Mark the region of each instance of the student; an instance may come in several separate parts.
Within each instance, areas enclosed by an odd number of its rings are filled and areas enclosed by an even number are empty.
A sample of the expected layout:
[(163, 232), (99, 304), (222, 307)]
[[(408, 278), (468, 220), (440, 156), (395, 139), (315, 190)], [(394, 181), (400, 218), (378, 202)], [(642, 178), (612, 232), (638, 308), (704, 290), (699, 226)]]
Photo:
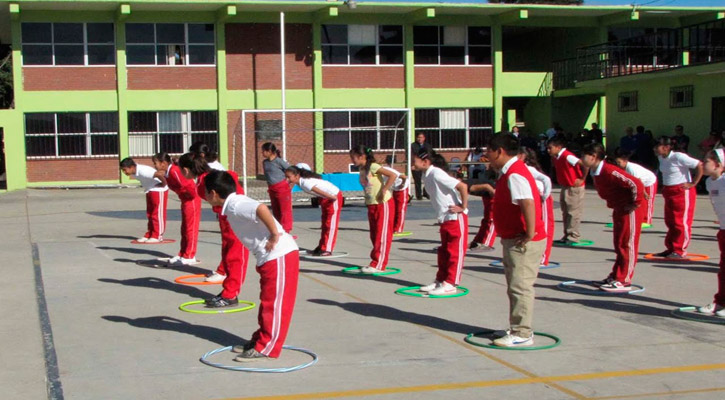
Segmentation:
[(532, 148), (520, 147), (518, 158), (522, 160), (526, 164), (529, 171), (533, 177), (542, 202), (542, 218), (544, 222), (544, 226), (546, 233), (546, 247), (539, 266), (548, 266), (554, 238), (555, 224), (553, 206), (553, 198), (551, 197), (552, 183), (550, 178), (541, 171), (541, 167), (537, 159), (536, 153)]
[(559, 242), (569, 243), (578, 242), (580, 239), (580, 222), (583, 211), (583, 201), (585, 193), (585, 181), (588, 170), (575, 155), (565, 148), (566, 140), (562, 135), (558, 135), (548, 142), (547, 149), (553, 160), (556, 172), (557, 182), (561, 186), (560, 199), (560, 205), (563, 217), (564, 235)]
[(154, 176), (176, 193), (181, 201), (181, 212), (182, 216), (180, 250), (178, 255), (169, 259), (169, 264), (174, 265), (190, 265), (198, 263), (195, 256), (196, 255), (200, 220), (201, 216), (201, 198), (197, 195), (194, 181), (184, 177), (177, 165), (173, 164), (170, 156), (166, 153), (156, 153), (151, 159), (157, 171)]
[(394, 212), (393, 233), (399, 233), (403, 232), (405, 222), (405, 218), (407, 210), (407, 205), (410, 200), (409, 190), (410, 182), (407, 176), (399, 172), (391, 167), (383, 166), (384, 169), (391, 172), (396, 176), (395, 181), (392, 187), (392, 195), (394, 206)]
[(365, 202), (367, 206), (370, 236), (373, 247), (370, 254), (371, 260), (370, 265), (361, 268), (362, 273), (377, 273), (385, 270), (388, 263), (393, 231), (394, 214), (392, 198), (390, 190), (395, 181), (395, 175), (391, 172), (382, 168), (380, 164), (376, 163), (372, 150), (361, 144), (352, 148), (349, 153), (351, 162), (359, 168), (359, 179), (364, 191)]
[(720, 317), (725, 317), (725, 174), (725, 150), (721, 149), (716, 149), (707, 152), (704, 161), (704, 172), (709, 178), (706, 182), (706, 186), (714, 209), (719, 220), (720, 228), (717, 234), (717, 238), (720, 252), (720, 259), (718, 277), (718, 291), (715, 295), (712, 303), (698, 308), (699, 313), (714, 314)]
[(281, 158), (281, 153), (272, 142), (266, 142), (261, 146), (262, 155), (265, 159), (263, 163), (264, 174), (268, 184), (268, 191), (270, 199), (272, 212), (276, 220), (280, 222), (287, 234), (293, 230), (293, 223), (292, 200), (291, 189), (285, 177), (285, 171), (289, 166), (288, 162)]
[[(426, 142), (426, 138), (425, 134), (420, 132), (416, 134), (416, 140), (410, 145), (411, 157), (418, 153), (421, 149), (425, 149), (431, 153), (433, 149), (430, 143)], [(429, 196), (424, 188), (422, 188), (422, 177), (421, 172), (414, 169), (411, 173), (412, 173), (414, 183), (416, 199), (421, 201), (423, 197), (429, 198)]]
[(490, 161), (490, 166), (501, 172), (496, 185), (496, 194), (494, 198), (494, 221), (500, 234), (503, 251), (503, 262), (510, 305), (509, 312), (510, 327), (506, 335), (493, 341), (493, 345), (505, 347), (529, 346), (534, 344), (532, 324), (533, 320), (534, 292), (534, 285), (538, 272), (542, 255), (545, 249), (546, 235), (542, 215), (540, 197), (533, 177), (524, 163), (518, 159), (519, 141), (511, 134), (500, 134), (493, 137), (487, 149), (487, 157)]
[(433, 166), (434, 158), (439, 156), (422, 148), (414, 159), (415, 168), (423, 173), (424, 184), (431, 199), (431, 203), (437, 214), (437, 219), (440, 224), (441, 245), (437, 248), (437, 255), (438, 271), (434, 282), (418, 289), (431, 295), (445, 295), (457, 293), (457, 287), (460, 283), (466, 249), (468, 233), (468, 189), (466, 184), (452, 177), (440, 168)]
[(603, 146), (599, 144), (592, 144), (584, 147), (582, 154), (582, 163), (590, 169), (596, 189), (600, 197), (606, 201), (607, 206), (613, 210), (612, 218), (613, 224), (613, 240), (616, 257), (611, 273), (604, 280), (594, 282), (601, 290), (609, 292), (629, 292), (631, 288), (631, 282), (637, 261), (641, 228), (646, 212), (644, 193), (644, 186), (640, 180), (611, 164), (605, 161), (605, 154)]
[[(245, 280), (248, 264), (249, 252), (236, 237), (226, 217), (221, 214), (221, 207), (213, 206), (212, 210), (217, 214), (221, 233), (222, 249), (221, 260), (216, 270), (205, 279), (205, 282), (222, 283), (223, 291), (218, 295), (206, 300), (207, 307), (224, 307), (238, 304), (237, 297)], [(178, 165), (185, 177), (189, 179), (196, 179), (197, 194), (201, 197), (206, 197), (204, 182), (206, 177), (211, 170), (208, 165), (206, 159), (198, 154), (186, 153), (179, 158)], [(229, 172), (235, 181), (237, 194), (245, 194), (235, 173)]]
[(138, 238), (136, 242), (149, 243), (161, 243), (163, 240), (163, 235), (165, 231), (168, 196), (168, 187), (162, 184), (160, 180), (154, 177), (156, 170), (150, 166), (137, 164), (132, 158), (128, 157), (120, 161), (120, 168), (124, 174), (140, 182), (145, 193), (147, 208), (146, 214), (148, 221), (147, 230), (143, 237)]
[(321, 219), (321, 237), (318, 246), (309, 253), (316, 256), (331, 256), (335, 246), (338, 232), (339, 221), (343, 203), (343, 197), (342, 192), (335, 185), (328, 181), (323, 180), (321, 176), (313, 172), (300, 163), (295, 166), (291, 166), (286, 169), (285, 173), (287, 181), (291, 184), (296, 184), (305, 192), (320, 198), (320, 207), (322, 212)]
[(495, 173), (492, 169), (488, 169), (483, 174), (479, 174), (479, 179), (471, 179), (467, 181), (468, 185), (468, 193), (482, 198), (483, 208), (483, 214), (479, 228), (474, 238), (469, 245), (469, 251), (473, 252), (488, 251), (493, 251), (496, 237), (496, 231), (493, 219), (493, 200), (495, 193)]
[[(691, 237), (691, 227), (693, 222), (696, 203), (696, 187), (703, 174), (703, 166), (701, 162), (683, 153), (672, 150), (675, 143), (668, 137), (660, 137), (656, 143), (655, 150), (660, 164), (659, 168), (663, 178), (663, 188), (662, 192), (665, 202), (665, 223), (668, 229), (665, 239), (666, 250), (655, 256), (676, 259), (682, 259), (686, 256)], [(691, 176), (690, 170), (696, 170), (694, 180)]]
[(211, 150), (211, 148), (202, 142), (198, 141), (192, 144), (189, 148), (189, 152), (199, 156), (203, 157), (207, 163), (210, 169), (217, 170), (226, 171), (226, 169), (218, 160), (218, 155), (216, 151)]
[(638, 164), (628, 161), (631, 154), (620, 148), (616, 148), (614, 154), (614, 163), (629, 174), (641, 181), (644, 187), (644, 197), (646, 201), (646, 213), (644, 221), (645, 224), (651, 225), (657, 188), (657, 177), (652, 171)]
[(205, 177), (206, 200), (213, 206), (222, 207), (221, 215), (226, 217), (238, 239), (255, 255), (257, 271), (260, 275), (260, 303), (258, 317), (259, 327), (246, 344), (234, 346), (231, 351), (241, 353), (234, 360), (240, 362), (247, 362), (270, 358), (278, 358), (286, 338), (294, 309), (299, 271), (299, 250), (294, 240), (275, 219), (266, 206), (244, 195), (234, 193), (237, 191), (235, 180), (228, 172), (212, 171)]
[(469, 151), (465, 161), (470, 162), (479, 163), (481, 164), (468, 164), (468, 176), (473, 179), (477, 179), (480, 174), (485, 173), (486, 167), (482, 163), (485, 157), (484, 153), (481, 147), (477, 147)]

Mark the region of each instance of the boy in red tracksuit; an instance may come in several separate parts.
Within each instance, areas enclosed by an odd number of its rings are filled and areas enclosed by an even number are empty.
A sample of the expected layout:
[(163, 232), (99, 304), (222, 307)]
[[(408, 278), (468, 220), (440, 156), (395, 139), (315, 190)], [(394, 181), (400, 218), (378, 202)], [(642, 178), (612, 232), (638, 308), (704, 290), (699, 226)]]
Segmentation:
[(609, 292), (629, 292), (631, 288), (631, 282), (637, 261), (641, 226), (646, 216), (646, 208), (644, 195), (645, 190), (641, 181), (612, 164), (605, 162), (605, 153), (602, 144), (589, 144), (584, 147), (582, 154), (582, 163), (590, 169), (596, 189), (600, 197), (606, 201), (608, 207), (613, 209), (613, 239), (616, 258), (612, 271), (606, 279), (595, 282), (601, 290)]
[(563, 136), (556, 136), (549, 140), (547, 146), (547, 150), (553, 159), (556, 172), (557, 182), (561, 186), (560, 199), (560, 205), (563, 217), (564, 235), (558, 242), (569, 243), (578, 242), (580, 239), (580, 222), (583, 211), (583, 202), (585, 191), (585, 181), (588, 170), (575, 155), (565, 148), (566, 140)]

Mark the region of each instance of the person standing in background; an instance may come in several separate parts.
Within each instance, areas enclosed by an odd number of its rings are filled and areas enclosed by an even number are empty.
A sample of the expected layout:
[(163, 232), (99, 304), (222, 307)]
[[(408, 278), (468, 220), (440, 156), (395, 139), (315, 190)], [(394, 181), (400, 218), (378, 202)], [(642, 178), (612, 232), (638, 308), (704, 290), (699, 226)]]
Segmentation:
[[(410, 157), (413, 157), (420, 152), (421, 149), (425, 149), (429, 153), (433, 152), (432, 146), (426, 142), (426, 136), (422, 133), (418, 133), (416, 136), (416, 141), (411, 144)], [(430, 198), (424, 188), (422, 190), (422, 171), (413, 170), (412, 173), (415, 189), (416, 200), (422, 200), (423, 197)]]

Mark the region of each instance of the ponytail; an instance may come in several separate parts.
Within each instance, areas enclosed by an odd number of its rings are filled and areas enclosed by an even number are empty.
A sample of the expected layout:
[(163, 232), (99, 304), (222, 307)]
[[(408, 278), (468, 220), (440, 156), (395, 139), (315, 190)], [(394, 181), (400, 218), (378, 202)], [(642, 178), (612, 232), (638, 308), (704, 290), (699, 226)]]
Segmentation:
[(196, 177), (210, 171), (210, 169), (206, 161), (202, 156), (192, 153), (184, 153), (178, 160), (178, 166), (181, 168), (186, 168)]
[(263, 151), (265, 151), (275, 153), (276, 157), (282, 158), (281, 157), (281, 153), (277, 148), (272, 142), (265, 142), (261, 147)]
[(322, 179), (322, 176), (309, 170), (295, 166), (290, 166), (284, 171), (287, 172), (291, 173), (294, 175), (299, 176), (306, 179), (311, 178)]
[(364, 167), (368, 172), (370, 169), (370, 165), (375, 162), (375, 158), (372, 149), (361, 144), (354, 147), (349, 151), (350, 155), (362, 156), (366, 156), (366, 163)]

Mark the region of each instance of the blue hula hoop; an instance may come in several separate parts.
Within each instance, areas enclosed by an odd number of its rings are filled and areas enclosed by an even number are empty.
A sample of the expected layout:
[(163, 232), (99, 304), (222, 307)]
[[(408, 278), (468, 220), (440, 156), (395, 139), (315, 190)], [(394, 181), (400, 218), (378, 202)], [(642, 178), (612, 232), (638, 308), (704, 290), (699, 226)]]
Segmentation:
[(283, 349), (295, 351), (310, 355), (313, 359), (306, 363), (291, 367), (271, 368), (260, 368), (244, 367), (230, 366), (212, 362), (206, 359), (207, 358), (219, 353), (231, 350), (233, 346), (228, 346), (210, 351), (203, 355), (200, 359), (201, 362), (207, 365), (217, 368), (236, 371), (247, 372), (272, 373), (283, 373), (292, 372), (306, 368), (315, 364), (319, 358), (314, 352), (306, 349), (284, 345)]

